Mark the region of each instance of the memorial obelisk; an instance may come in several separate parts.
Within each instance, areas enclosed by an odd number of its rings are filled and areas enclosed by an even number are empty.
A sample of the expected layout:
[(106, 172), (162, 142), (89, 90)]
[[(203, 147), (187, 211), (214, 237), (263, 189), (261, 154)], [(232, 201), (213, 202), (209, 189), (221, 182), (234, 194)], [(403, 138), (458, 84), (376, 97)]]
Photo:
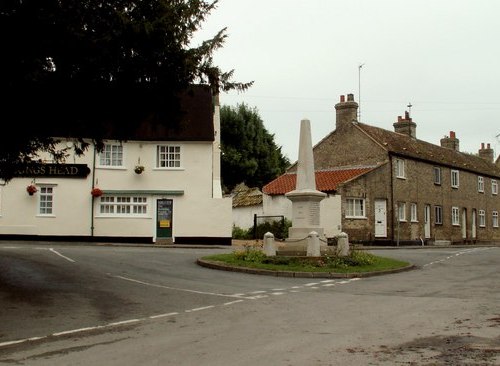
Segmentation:
[(320, 203), (326, 196), (326, 194), (316, 189), (316, 185), (310, 123), (309, 119), (302, 119), (300, 129), (299, 152), (296, 177), (297, 177), (295, 190), (289, 192), (284, 195), (292, 202), (292, 225), (289, 230), (286, 246), (302, 247), (307, 244), (307, 237), (312, 232), (316, 232), (320, 239), (324, 239), (324, 230), (320, 225)]

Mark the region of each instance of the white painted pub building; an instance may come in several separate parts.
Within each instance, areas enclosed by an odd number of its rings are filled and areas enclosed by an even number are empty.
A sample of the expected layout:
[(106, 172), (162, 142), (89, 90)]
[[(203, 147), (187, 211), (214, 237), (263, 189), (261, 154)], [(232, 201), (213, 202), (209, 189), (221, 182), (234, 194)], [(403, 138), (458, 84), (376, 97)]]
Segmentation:
[(182, 99), (183, 119), (173, 127), (170, 123), (152, 125), (144, 122), (128, 140), (109, 138), (105, 140), (103, 150), (98, 152), (93, 144), (80, 157), (71, 149), (75, 136), (58, 138), (60, 147), (68, 147), (68, 155), (64, 164), (53, 164), (50, 156), (40, 156), (40, 163), (34, 167), (18, 173), (15, 178), (7, 182), (0, 181), (0, 239), (59, 240), (108, 242), (121, 242), (230, 245), (232, 224), (231, 199), (222, 197), (220, 173), (220, 119), (218, 98), (213, 96), (208, 87), (199, 86)]

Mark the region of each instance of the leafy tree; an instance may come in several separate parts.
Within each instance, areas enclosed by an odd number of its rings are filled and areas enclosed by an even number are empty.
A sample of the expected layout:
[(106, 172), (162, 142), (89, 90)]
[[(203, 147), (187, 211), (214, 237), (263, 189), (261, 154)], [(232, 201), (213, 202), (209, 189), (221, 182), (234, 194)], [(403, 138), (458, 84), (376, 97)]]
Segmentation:
[[(66, 124), (91, 125), (84, 131), (99, 144), (101, 128), (92, 120), (98, 110), (80, 116), (78, 112), (92, 107), (82, 101), (96, 101), (103, 94), (115, 106), (132, 89), (136, 95), (152, 95), (161, 90), (160, 96), (147, 99), (147, 107), (168, 110), (175, 116), (177, 96), (192, 84), (209, 84), (214, 93), (235, 89), (243, 92), (253, 84), (232, 81), (234, 70), (224, 71), (213, 64), (212, 55), (217, 49), (221, 48), (227, 36), (225, 27), (213, 37), (194, 47), (190, 46), (191, 39), (206, 18), (217, 7), (217, 1), (192, 0), (4, 0), (0, 4), (0, 42), (2, 49), (0, 60), (0, 84), (3, 90), (1, 117), (4, 127), (10, 122), (11, 132), (0, 135), (0, 178), (9, 180), (16, 169), (37, 159), (36, 151), (52, 152), (56, 161), (61, 161), (65, 153), (55, 149), (55, 142), (47, 133), (56, 113)], [(83, 153), (88, 145), (82, 139), (75, 145), (77, 153)], [(75, 101), (70, 109), (61, 98), (68, 95)], [(129, 118), (124, 123), (139, 123)], [(170, 102), (165, 108), (165, 100)]]
[(221, 136), (222, 156), (221, 160), (222, 170), (222, 182), (226, 191), (230, 191), (238, 184), (243, 182), (250, 187), (261, 187), (284, 172), (291, 162), (281, 153), (281, 147), (277, 146), (274, 140), (274, 136), (267, 131), (256, 108), (251, 108), (243, 103), (235, 107), (227, 106), (221, 106)]

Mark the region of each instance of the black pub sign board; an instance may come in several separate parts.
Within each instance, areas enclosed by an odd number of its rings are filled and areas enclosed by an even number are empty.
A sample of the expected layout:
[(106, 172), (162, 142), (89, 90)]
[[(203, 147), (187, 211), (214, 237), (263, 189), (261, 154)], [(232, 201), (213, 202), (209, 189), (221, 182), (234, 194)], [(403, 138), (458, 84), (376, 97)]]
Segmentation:
[(70, 178), (86, 178), (90, 172), (90, 168), (85, 164), (34, 164), (17, 171), (15, 174), (16, 177), (47, 177)]

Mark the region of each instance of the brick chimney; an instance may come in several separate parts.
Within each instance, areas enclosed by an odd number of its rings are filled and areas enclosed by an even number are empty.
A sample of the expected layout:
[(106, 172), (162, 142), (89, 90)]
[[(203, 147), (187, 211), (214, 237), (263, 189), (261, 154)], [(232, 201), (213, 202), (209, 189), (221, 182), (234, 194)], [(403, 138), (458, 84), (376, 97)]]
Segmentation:
[(354, 121), (357, 121), (358, 103), (354, 101), (354, 94), (347, 94), (347, 100), (345, 100), (345, 96), (343, 95), (340, 96), (340, 102), (335, 105), (336, 113), (336, 130), (343, 129)]
[(488, 143), (486, 149), (484, 143), (481, 143), (481, 147), (478, 152), (479, 156), (480, 157), (490, 162), (493, 162), (494, 160), (494, 152), (490, 145), (490, 143)]
[(416, 123), (412, 121), (412, 117), (411, 119), (408, 111), (405, 111), (405, 117), (398, 116), (398, 121), (393, 124), (395, 132), (407, 135), (415, 139), (416, 139)]
[(454, 131), (450, 131), (450, 135), (449, 136), (445, 136), (440, 140), (441, 146), (442, 147), (452, 149), (458, 151), (459, 151), (459, 140), (456, 136)]

